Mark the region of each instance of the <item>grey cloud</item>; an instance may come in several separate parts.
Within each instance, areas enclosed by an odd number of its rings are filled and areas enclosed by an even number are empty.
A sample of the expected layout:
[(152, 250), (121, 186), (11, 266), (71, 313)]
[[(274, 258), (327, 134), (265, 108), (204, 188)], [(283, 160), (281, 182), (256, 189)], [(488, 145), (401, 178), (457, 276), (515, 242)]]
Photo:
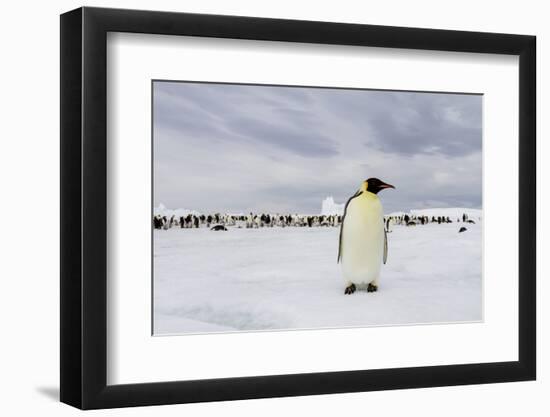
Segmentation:
[(385, 192), (382, 198), (386, 212), (434, 205), (479, 207), (481, 203), (481, 96), (356, 90), (190, 83), (154, 82), (154, 146), (155, 150), (154, 203), (206, 211), (246, 211), (254, 209), (295, 212), (319, 212), (322, 197), (333, 195), (337, 202), (345, 202), (362, 180), (374, 175), (397, 185), (397, 190)]
[[(307, 103), (309, 99), (306, 94), (289, 88), (279, 91), (274, 87), (261, 87), (258, 95), (258, 87), (252, 86), (198, 84), (183, 83), (179, 84), (157, 82), (159, 89), (154, 92), (154, 127), (182, 131), (200, 138), (218, 141), (223, 138), (234, 140), (238, 137), (259, 142), (270, 147), (279, 147), (304, 157), (330, 156), (338, 153), (332, 141), (315, 128), (314, 116), (305, 111), (282, 106)], [(269, 92), (274, 92), (270, 98)]]
[(338, 153), (330, 140), (320, 133), (315, 131), (315, 128), (305, 129), (297, 129), (279, 124), (274, 123), (248, 117), (240, 117), (229, 121), (226, 125), (235, 133), (250, 139), (267, 143), (273, 146), (281, 147), (294, 152), (304, 157), (323, 157), (335, 155)]
[(410, 155), (417, 154), (463, 155), (481, 150), (481, 134), (482, 96), (476, 95), (429, 93), (357, 90), (341, 90), (322, 90), (319, 94), (330, 113), (338, 116), (342, 121), (354, 124), (358, 136), (362, 136), (366, 147), (374, 148), (387, 152)]
[(368, 118), (373, 127), (375, 134), (374, 140), (366, 142), (366, 146), (374, 146), (383, 151), (401, 153), (399, 154), (434, 153), (446, 155), (461, 155), (481, 150), (481, 122), (478, 118), (481, 114), (481, 96), (475, 96), (460, 96), (456, 96), (451, 99), (447, 96), (422, 94), (418, 93), (402, 93), (411, 95), (405, 103), (409, 108), (415, 110), (402, 117), (396, 115), (394, 109), (387, 105), (385, 109)]

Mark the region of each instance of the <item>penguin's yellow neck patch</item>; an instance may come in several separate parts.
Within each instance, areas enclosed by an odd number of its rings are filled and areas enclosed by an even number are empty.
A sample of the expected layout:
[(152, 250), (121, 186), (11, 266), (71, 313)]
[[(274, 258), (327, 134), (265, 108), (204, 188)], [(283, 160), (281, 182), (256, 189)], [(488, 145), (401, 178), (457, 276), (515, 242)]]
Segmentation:
[(364, 197), (368, 197), (372, 198), (373, 197), (377, 199), (378, 197), (377, 195), (369, 191), (368, 190), (368, 183), (369, 182), (365, 181), (361, 184), (359, 191), (362, 192)]

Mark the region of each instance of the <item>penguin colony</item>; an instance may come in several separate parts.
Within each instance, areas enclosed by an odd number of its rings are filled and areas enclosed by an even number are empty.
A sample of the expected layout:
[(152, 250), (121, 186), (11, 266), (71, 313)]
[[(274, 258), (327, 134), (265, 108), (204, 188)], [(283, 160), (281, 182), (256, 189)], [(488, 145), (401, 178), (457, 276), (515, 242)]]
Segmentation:
[[(313, 215), (281, 214), (264, 214), (232, 215), (216, 213), (214, 214), (202, 214), (198, 215), (190, 214), (186, 216), (165, 216), (157, 215), (153, 216), (153, 228), (159, 230), (167, 230), (175, 227), (185, 229), (206, 227), (210, 228), (215, 225), (233, 226), (244, 228), (283, 227), (337, 227), (341, 225), (343, 215)], [(387, 232), (391, 232), (391, 225), (401, 225), (408, 226), (425, 225), (431, 223), (443, 224), (454, 222), (447, 216), (420, 216), (404, 214), (397, 216), (384, 216), (385, 228)], [(464, 214), (462, 222), (467, 223), (476, 223)], [(460, 217), (455, 222), (461, 222)]]
[(155, 229), (163, 230), (167, 230), (174, 227), (185, 228), (183, 229), (205, 227), (210, 228), (215, 225), (230, 226), (249, 228), (278, 227), (335, 227), (339, 226), (342, 220), (342, 216), (336, 215), (322, 215), (258, 214), (249, 213), (248, 215), (224, 215), (217, 213), (215, 214), (202, 214), (198, 215), (190, 214), (183, 216), (177, 217), (173, 215), (170, 217), (157, 215), (153, 217), (153, 225)]

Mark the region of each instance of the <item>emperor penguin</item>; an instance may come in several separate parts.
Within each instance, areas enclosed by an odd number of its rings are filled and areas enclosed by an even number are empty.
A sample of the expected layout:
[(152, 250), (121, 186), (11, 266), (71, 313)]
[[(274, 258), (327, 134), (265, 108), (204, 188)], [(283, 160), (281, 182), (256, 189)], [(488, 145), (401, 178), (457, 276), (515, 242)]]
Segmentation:
[(378, 288), (378, 282), (382, 261), (385, 265), (388, 253), (387, 238), (384, 226), (383, 209), (381, 202), (377, 194), (382, 190), (395, 187), (376, 178), (369, 178), (362, 183), (359, 189), (346, 203), (340, 231), (339, 242), (338, 262), (341, 262), (343, 277), (346, 283), (345, 294), (352, 294), (358, 289), (365, 289), (369, 292), (375, 292)]

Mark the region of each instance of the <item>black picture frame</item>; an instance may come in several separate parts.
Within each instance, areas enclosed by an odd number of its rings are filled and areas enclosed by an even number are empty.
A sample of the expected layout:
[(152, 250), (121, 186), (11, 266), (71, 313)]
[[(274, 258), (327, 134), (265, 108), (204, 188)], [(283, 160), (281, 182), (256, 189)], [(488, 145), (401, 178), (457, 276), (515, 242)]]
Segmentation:
[[(227, 16), (95, 8), (83, 7), (61, 15), (61, 307), (60, 311), (61, 329), (61, 401), (82, 409), (90, 409), (321, 394), (532, 380), (536, 377), (536, 40), (534, 36), (304, 21)], [(519, 59), (519, 293), (519, 361), (487, 363), (265, 376), (119, 385), (107, 385), (107, 180), (106, 41), (108, 32), (120, 32), (276, 41), (516, 55)]]

